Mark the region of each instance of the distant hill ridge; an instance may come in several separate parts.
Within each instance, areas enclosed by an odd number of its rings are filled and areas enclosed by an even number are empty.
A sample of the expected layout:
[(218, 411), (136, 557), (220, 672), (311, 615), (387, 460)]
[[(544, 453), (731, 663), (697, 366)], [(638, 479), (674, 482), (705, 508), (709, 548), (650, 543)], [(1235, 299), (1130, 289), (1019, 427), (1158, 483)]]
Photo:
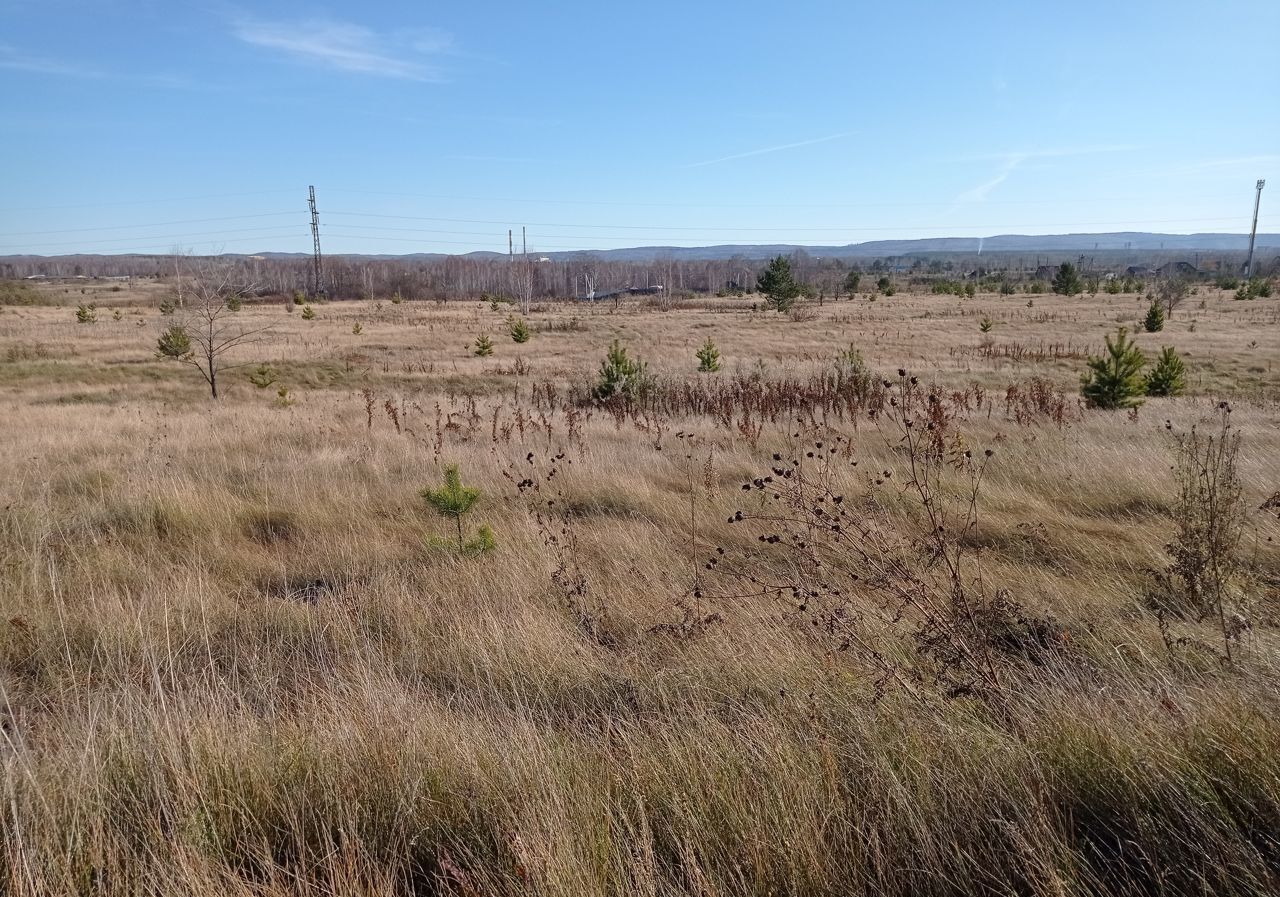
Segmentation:
[[(1244, 252), (1248, 245), (1248, 234), (1221, 233), (1171, 234), (1141, 232), (1113, 232), (1045, 235), (1008, 234), (982, 237), (949, 237), (874, 241), (837, 245), (771, 244), (725, 244), (693, 247), (647, 246), (611, 249), (538, 252), (539, 257), (561, 260), (589, 257), (606, 261), (645, 262), (660, 258), (680, 260), (716, 260), (739, 256), (756, 259), (802, 250), (816, 257), (851, 259), (950, 253), (965, 254), (1007, 253)], [(411, 260), (429, 260), (450, 257), (444, 253), (373, 254), (359, 253), (328, 253), (340, 257)], [(1280, 251), (1280, 233), (1257, 234), (1256, 251)], [(310, 252), (263, 252), (226, 254), (278, 258), (307, 257)], [(472, 258), (501, 258), (507, 253), (478, 251), (460, 255)], [(42, 256), (2, 256), (12, 260)], [(96, 254), (78, 253), (58, 257), (88, 256)], [(128, 253), (146, 257), (154, 254)]]
[[(814, 256), (838, 258), (871, 258), (911, 254), (1013, 252), (1199, 252), (1245, 252), (1249, 235), (1221, 233), (1169, 234), (1141, 232), (1111, 232), (1050, 235), (1023, 235), (1011, 234), (982, 237), (950, 237), (898, 240), (883, 240), (837, 245), (774, 244), (723, 244), (693, 247), (647, 246), (601, 250), (582, 250), (539, 252), (538, 256), (559, 260), (589, 256), (605, 260), (642, 262), (660, 258), (684, 260), (705, 259), (726, 259), (737, 255), (755, 259), (802, 249)], [(1280, 234), (1257, 234), (1256, 249), (1280, 249)], [(378, 258), (442, 258), (444, 254), (418, 253), (406, 255), (379, 255)], [(466, 252), (465, 257), (492, 258), (503, 257), (504, 252)], [(269, 257), (279, 253), (260, 253)]]

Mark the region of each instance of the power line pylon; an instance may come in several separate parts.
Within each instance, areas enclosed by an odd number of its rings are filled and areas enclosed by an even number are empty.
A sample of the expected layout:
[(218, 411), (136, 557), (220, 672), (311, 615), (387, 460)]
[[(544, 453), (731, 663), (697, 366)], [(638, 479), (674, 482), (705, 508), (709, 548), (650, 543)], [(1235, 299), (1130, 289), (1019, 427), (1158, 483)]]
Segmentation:
[(314, 186), (309, 186), (309, 205), (311, 217), (311, 227), (313, 236), (314, 270), (313, 295), (320, 296), (324, 295), (322, 259), (319, 231), (319, 223)]
[(1244, 272), (1245, 279), (1250, 278), (1252, 271), (1252, 265), (1256, 235), (1258, 217), (1259, 213), (1261, 193), (1265, 185), (1265, 179), (1259, 179), (1256, 183), (1255, 205), (1252, 222), (1247, 259)]

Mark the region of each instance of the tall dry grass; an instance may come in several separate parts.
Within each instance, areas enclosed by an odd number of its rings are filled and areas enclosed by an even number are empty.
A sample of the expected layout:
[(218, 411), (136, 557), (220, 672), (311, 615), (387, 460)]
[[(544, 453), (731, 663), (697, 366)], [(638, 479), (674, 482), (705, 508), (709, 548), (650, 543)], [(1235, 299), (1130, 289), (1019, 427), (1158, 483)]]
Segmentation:
[[(1143, 313), (1136, 298), (916, 297), (828, 304), (812, 321), (786, 323), (730, 301), (671, 311), (549, 308), (529, 344), (506, 343), (500, 313), (483, 306), (328, 304), (311, 323), (276, 305), (242, 311), (250, 323), (277, 322), (274, 339), (238, 360), (271, 362), (298, 401), (286, 408), (236, 375), (216, 406), (193, 373), (153, 358), (161, 316), (141, 303), (123, 308), (124, 320), (77, 326), (68, 308), (5, 308), (0, 315), (0, 543), (3, 891), (32, 894), (1270, 894), (1280, 889), (1280, 732), (1277, 710), (1277, 520), (1253, 510), (1278, 489), (1280, 343), (1272, 303), (1234, 303), (1219, 294), (1192, 297), (1164, 333), (1142, 337), (1144, 345), (1173, 344), (1188, 356), (1193, 395), (1147, 403), (1134, 418), (1074, 406), (1078, 362), (1055, 353), (975, 351), (981, 345), (1100, 344), (1103, 332)], [(571, 400), (617, 335), (670, 384), (736, 376), (805, 381), (852, 343), (892, 383), (901, 367), (947, 396), (946, 435), (987, 462), (973, 524), (949, 542), (1046, 637), (989, 640), (1000, 685), (949, 697), (911, 615), (883, 617), (874, 590), (845, 595), (864, 650), (842, 646), (788, 587), (816, 590), (856, 568), (821, 544), (829, 581), (792, 544), (759, 542), (766, 529), (728, 518), (774, 500), (752, 480), (838, 436), (842, 450), (823, 486), (896, 539), (916, 576), (936, 569), (902, 545), (928, 532), (893, 413), (756, 414), (754, 441), (731, 419), (671, 405), (609, 412)], [(1151, 605), (1152, 571), (1166, 564), (1178, 494), (1165, 424), (1185, 430), (1228, 398), (1242, 439), (1238, 474), (1249, 514), (1233, 608), (1250, 623), (1224, 663), (1212, 620), (1161, 623)], [(451, 462), (485, 493), (472, 518), (495, 529), (497, 553), (463, 558), (430, 538), (450, 532), (417, 496)], [(1072, 399), (1061, 418), (1007, 404), (1009, 386), (1029, 390), (1035, 376)], [(722, 374), (696, 375), (693, 351), (711, 334), (727, 360)], [(495, 336), (496, 356), (476, 359), (463, 346), (484, 331)], [(942, 467), (939, 494), (962, 498), (960, 470)], [(744, 577), (788, 589), (742, 588)]]

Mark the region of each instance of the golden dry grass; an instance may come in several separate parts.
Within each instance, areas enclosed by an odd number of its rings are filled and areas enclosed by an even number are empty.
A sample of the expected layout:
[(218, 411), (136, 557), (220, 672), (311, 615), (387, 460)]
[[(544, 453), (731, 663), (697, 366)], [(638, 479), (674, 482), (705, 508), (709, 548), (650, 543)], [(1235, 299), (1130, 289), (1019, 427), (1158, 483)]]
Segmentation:
[[(1188, 359), (1190, 396), (1149, 402), (1134, 416), (1076, 408), (1079, 357), (1020, 361), (978, 351), (981, 342), (1079, 355), (1146, 311), (1139, 297), (898, 296), (827, 304), (808, 322), (751, 311), (751, 300), (704, 300), (668, 312), (555, 305), (532, 314), (533, 340), (517, 346), (487, 303), (319, 304), (314, 322), (279, 304), (244, 308), (245, 326), (274, 325), (273, 337), (234, 359), (272, 364), (296, 401), (286, 408), (234, 371), (214, 404), (194, 371), (153, 355), (163, 318), (143, 295), (120, 296), (122, 319), (77, 325), (71, 307), (9, 307), (0, 312), (0, 547), (3, 827), (0, 890), (28, 894), (912, 894), (1273, 893), (1280, 885), (1280, 728), (1276, 699), (1280, 566), (1275, 516), (1253, 511), (1280, 487), (1280, 306), (1199, 289), (1161, 333), (1137, 335), (1145, 350), (1173, 344)], [(742, 485), (814, 438), (850, 437), (858, 464), (834, 474), (840, 492), (884, 502), (886, 518), (905, 533), (920, 523), (909, 496), (870, 485), (876, 470), (904, 471), (896, 434), (886, 421), (768, 422), (756, 446), (711, 417), (628, 417), (562, 405), (568, 386), (590, 380), (614, 337), (674, 381), (761, 371), (766, 379), (823, 370), (849, 344), (892, 380), (898, 367), (954, 391), (980, 384), (989, 400), (955, 425), (972, 448), (994, 448), (968, 549), (980, 550), (983, 575), (1070, 643), (1032, 661), (1010, 655), (999, 701), (883, 686), (869, 657), (833, 648), (784, 595), (742, 595), (729, 576), (703, 568), (718, 547), (741, 569), (795, 581), (804, 565), (725, 519), (746, 505)], [(1180, 429), (1207, 418), (1223, 399), (1243, 437), (1240, 474), (1249, 511), (1239, 611), (1249, 622), (1236, 666), (1220, 664), (1211, 622), (1175, 621), (1172, 635), (1198, 641), (1168, 648), (1145, 597), (1174, 525), (1167, 420)], [(417, 496), (452, 462), (485, 494), (468, 523), (493, 526), (498, 551), (467, 558), (437, 544), (450, 530)], [(1067, 423), (1010, 420), (1004, 390), (1040, 375), (1072, 396)], [(898, 627), (868, 622), (867, 631), (905, 672), (927, 668)], [(725, 356), (722, 373), (698, 376), (693, 352), (711, 335)], [(466, 345), (487, 331), (498, 351), (477, 359)], [(549, 384), (558, 392), (553, 408), (532, 395)]]

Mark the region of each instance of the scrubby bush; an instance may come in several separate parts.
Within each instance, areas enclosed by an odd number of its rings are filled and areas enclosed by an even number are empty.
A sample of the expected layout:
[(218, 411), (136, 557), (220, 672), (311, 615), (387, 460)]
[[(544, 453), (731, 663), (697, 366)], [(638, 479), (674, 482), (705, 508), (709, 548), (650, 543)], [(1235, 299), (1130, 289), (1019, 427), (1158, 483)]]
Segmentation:
[(995, 324), (989, 316), (984, 316), (979, 323), (979, 328), (981, 332), (986, 333), (990, 332)]
[(363, 330), (363, 326), (361, 322), (356, 322), (353, 324), (352, 331), (353, 335), (358, 335), (362, 334)]
[(486, 334), (481, 334), (475, 340), (472, 351), (474, 356), (481, 357), (486, 357), (493, 355), (494, 347), (491, 338)]
[(96, 306), (92, 304), (84, 305), (82, 304), (77, 307), (75, 314), (77, 322), (81, 324), (91, 324), (96, 323), (97, 317)]
[(296, 306), (301, 306), (305, 305), (306, 301), (305, 293), (299, 289), (295, 289), (292, 294), (292, 303)]
[(301, 318), (308, 321), (316, 319), (316, 314), (313, 308), (309, 304), (302, 307)]

